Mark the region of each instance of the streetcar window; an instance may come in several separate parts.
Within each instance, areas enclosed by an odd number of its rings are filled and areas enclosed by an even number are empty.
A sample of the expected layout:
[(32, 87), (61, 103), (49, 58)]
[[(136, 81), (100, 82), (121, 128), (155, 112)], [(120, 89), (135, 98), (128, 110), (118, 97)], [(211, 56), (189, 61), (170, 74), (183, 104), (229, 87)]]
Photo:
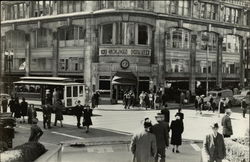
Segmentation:
[(67, 92), (67, 97), (71, 97), (71, 87), (67, 87), (66, 92), (67, 90), (66, 94)]
[(78, 90), (77, 92), (78, 88), (77, 90), (78, 87), (77, 86), (73, 86), (73, 97), (77, 97), (78, 95)]

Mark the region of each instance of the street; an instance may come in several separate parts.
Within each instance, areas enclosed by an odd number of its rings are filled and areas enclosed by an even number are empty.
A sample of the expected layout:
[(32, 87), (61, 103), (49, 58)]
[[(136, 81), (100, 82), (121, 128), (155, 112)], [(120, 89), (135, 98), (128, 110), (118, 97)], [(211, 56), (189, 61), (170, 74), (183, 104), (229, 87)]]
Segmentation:
[[(64, 115), (63, 127), (58, 126), (51, 129), (43, 129), (44, 134), (39, 141), (49, 150), (57, 147), (60, 142), (76, 140), (77, 141), (85, 140), (103, 137), (110, 138), (111, 140), (115, 137), (126, 137), (131, 138), (131, 135), (142, 128), (142, 121), (145, 117), (149, 117), (155, 124), (155, 116), (159, 110), (124, 110), (121, 105), (101, 105), (99, 109), (94, 109), (92, 118), (93, 124), (90, 128), (90, 132), (85, 134), (85, 129), (78, 129), (76, 126), (76, 117), (74, 116)], [(184, 124), (183, 143), (180, 149), (180, 154), (171, 153), (171, 145), (167, 152), (167, 159), (168, 159), (174, 162), (182, 161), (189, 162), (195, 162), (200, 160), (200, 150), (202, 147), (202, 141), (206, 134), (210, 132), (209, 124), (216, 121), (220, 124), (222, 114), (218, 118), (218, 114), (206, 111), (201, 115), (190, 108), (183, 109), (184, 117)], [(125, 144), (98, 145), (85, 147), (73, 147), (65, 146), (63, 152), (62, 161), (72, 161), (72, 157), (76, 161), (101, 161), (124, 161), (131, 161), (132, 155), (129, 150), (129, 143)], [(243, 119), (238, 107), (232, 109), (234, 113), (232, 115), (232, 122), (234, 133), (233, 137), (243, 136), (249, 126), (249, 113), (246, 118)], [(14, 146), (21, 144), (28, 140), (30, 128), (30, 124), (19, 124), (18, 122), (15, 135)], [(42, 113), (38, 111), (39, 126), (42, 128)], [(170, 111), (170, 120), (172, 120), (177, 110), (172, 108)], [(54, 113), (52, 116), (52, 121), (54, 121)]]

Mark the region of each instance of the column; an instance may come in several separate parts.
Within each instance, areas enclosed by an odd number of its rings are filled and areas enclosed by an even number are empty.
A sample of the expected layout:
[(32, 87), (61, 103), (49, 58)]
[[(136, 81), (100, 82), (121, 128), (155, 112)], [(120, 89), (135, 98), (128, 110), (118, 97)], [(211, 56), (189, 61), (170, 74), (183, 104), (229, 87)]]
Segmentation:
[(216, 83), (217, 87), (222, 88), (222, 50), (223, 36), (220, 35), (218, 38), (217, 54), (216, 65), (217, 63), (216, 70)]
[(90, 101), (92, 94), (93, 89), (92, 84), (92, 64), (94, 53), (94, 46), (96, 39), (95, 40), (95, 35), (94, 28), (95, 28), (94, 24), (93, 19), (89, 18), (90, 19), (86, 19), (86, 35), (84, 47), (84, 75), (84, 81), (86, 88), (87, 86), (88, 92), (87, 94), (86, 92), (85, 103), (86, 104), (90, 104)]
[(190, 68), (189, 72), (190, 70), (189, 85), (189, 90), (191, 91), (191, 95), (194, 95), (195, 93), (195, 79), (196, 63), (196, 51), (197, 39), (197, 35), (195, 34), (191, 34), (190, 50), (190, 67), (188, 68)]
[(59, 51), (59, 33), (58, 29), (55, 31), (53, 31), (53, 40), (52, 49), (53, 47), (52, 53), (53, 51), (52, 58), (52, 75), (53, 77), (57, 77), (58, 75), (58, 67)]
[(240, 85), (241, 87), (244, 86), (244, 77), (245, 79), (244, 70), (245, 72), (244, 67), (244, 63), (243, 65), (244, 57), (243, 59), (244, 55), (244, 40), (241, 36), (240, 41), (241, 39), (240, 44)]
[(25, 75), (28, 76), (30, 75), (30, 62), (31, 56), (30, 41), (30, 34), (25, 34), (26, 41), (25, 54), (25, 61), (26, 65), (25, 70)]
[(5, 42), (6, 44), (5, 40), (6, 38), (4, 35), (1, 39), (1, 43), (2, 47), (0, 53), (1, 51), (0, 62), (0, 93), (4, 93), (4, 82), (3, 80), (4, 76), (5, 60)]

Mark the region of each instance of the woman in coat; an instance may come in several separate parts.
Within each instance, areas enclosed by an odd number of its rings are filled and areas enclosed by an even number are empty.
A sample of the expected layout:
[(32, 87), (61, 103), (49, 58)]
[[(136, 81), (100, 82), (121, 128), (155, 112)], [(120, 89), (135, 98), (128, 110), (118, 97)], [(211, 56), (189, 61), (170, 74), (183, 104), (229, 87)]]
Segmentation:
[(62, 114), (63, 107), (62, 103), (60, 99), (59, 98), (54, 106), (55, 112), (55, 119), (54, 126), (58, 125), (57, 124), (57, 120), (59, 120), (62, 128), (63, 126), (62, 122), (63, 118), (63, 112)]
[(12, 118), (13, 117), (15, 112), (15, 101), (14, 97), (11, 97), (11, 100), (10, 100), (8, 105), (10, 109), (11, 113)]
[(21, 118), (21, 108), (19, 103), (19, 99), (17, 98), (16, 97), (14, 105), (15, 109), (15, 113), (14, 117), (17, 118)]
[(170, 128), (172, 133), (171, 136), (171, 143), (173, 146), (172, 152), (175, 152), (176, 150), (176, 153), (179, 153), (178, 147), (182, 144), (182, 134), (184, 129), (183, 124), (184, 123), (180, 120), (180, 116), (179, 115), (175, 115), (176, 119), (171, 122)]
[(89, 131), (89, 126), (92, 125), (92, 120), (91, 119), (92, 113), (92, 109), (90, 109), (90, 106), (85, 106), (83, 110), (84, 114), (83, 115), (83, 126), (86, 126), (87, 130), (86, 128), (86, 133), (90, 132)]
[(25, 123), (25, 118), (24, 117), (28, 115), (27, 108), (28, 110), (28, 103), (26, 102), (24, 96), (22, 99), (21, 105), (20, 103), (22, 118), (23, 116), (23, 123)]

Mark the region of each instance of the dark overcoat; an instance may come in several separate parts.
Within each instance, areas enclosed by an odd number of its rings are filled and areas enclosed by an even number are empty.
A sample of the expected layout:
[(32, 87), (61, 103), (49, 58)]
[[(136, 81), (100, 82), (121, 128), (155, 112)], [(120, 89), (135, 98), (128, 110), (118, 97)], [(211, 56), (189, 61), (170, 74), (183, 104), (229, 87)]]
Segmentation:
[(162, 122), (156, 124), (151, 127), (151, 129), (152, 133), (156, 136), (157, 148), (167, 148), (165, 147), (169, 146), (169, 126), (167, 122), (162, 121)]
[(184, 130), (183, 122), (181, 120), (177, 119), (178, 120), (173, 120), (171, 123), (170, 127), (171, 131), (171, 144), (174, 145), (181, 145), (182, 143), (182, 134)]
[(91, 119), (92, 113), (92, 109), (84, 109), (83, 112), (84, 112), (83, 116), (84, 120), (83, 122), (83, 126), (87, 126), (92, 125), (92, 120)]
[(27, 116), (27, 115), (28, 111), (27, 113), (28, 107), (28, 103), (26, 102), (21, 102), (20, 106), (21, 108), (21, 112), (22, 116)]

